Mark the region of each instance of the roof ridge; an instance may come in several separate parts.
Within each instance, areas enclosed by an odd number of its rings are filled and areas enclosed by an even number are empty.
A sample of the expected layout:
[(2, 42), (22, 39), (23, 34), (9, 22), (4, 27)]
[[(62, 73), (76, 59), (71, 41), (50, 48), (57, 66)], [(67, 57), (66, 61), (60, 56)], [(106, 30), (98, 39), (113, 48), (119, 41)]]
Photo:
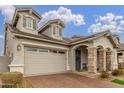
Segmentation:
[[(95, 37), (98, 35), (106, 34), (107, 33), (111, 33), (108, 29), (107, 31), (99, 32), (95, 34), (90, 35), (85, 37), (78, 38), (75, 40), (74, 41), (74, 42), (78, 41), (82, 39), (85, 39)], [(73, 42), (73, 41), (72, 40), (72, 42)]]
[(41, 26), (38, 30), (38, 32), (39, 32), (45, 28), (48, 24), (55, 21), (59, 21), (63, 23), (63, 26), (65, 26), (65, 24), (62, 20), (58, 18), (59, 19), (53, 19), (49, 20)]

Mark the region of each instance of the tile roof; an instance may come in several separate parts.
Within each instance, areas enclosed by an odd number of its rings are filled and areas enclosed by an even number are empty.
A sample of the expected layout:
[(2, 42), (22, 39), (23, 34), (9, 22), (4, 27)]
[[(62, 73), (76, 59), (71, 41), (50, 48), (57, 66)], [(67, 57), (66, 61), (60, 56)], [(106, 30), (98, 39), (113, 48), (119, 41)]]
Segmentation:
[(55, 20), (50, 20), (48, 21), (39, 28), (38, 32), (43, 32), (44, 30), (43, 29), (52, 23), (57, 22), (61, 22), (61, 24), (64, 28), (65, 26), (64, 22), (59, 19), (53, 19)]
[(106, 34), (110, 34), (110, 31), (105, 31), (103, 32), (98, 33), (91, 35), (87, 36), (78, 38), (72, 41), (71, 43), (76, 42), (82, 40), (84, 40), (96, 37), (101, 36)]
[(9, 30), (13, 33), (24, 35), (29, 36), (36, 38), (34, 37), (36, 37), (40, 39), (43, 39), (50, 40), (62, 43), (68, 44), (68, 40), (67, 42), (64, 38), (64, 40), (60, 40), (52, 38), (43, 34), (39, 34), (37, 35), (25, 32), (21, 31), (15, 27), (14, 27), (9, 24), (6, 25), (11, 29)]
[(95, 35), (85, 36), (81, 36), (77, 38), (63, 38), (63, 40), (60, 40), (52, 38), (43, 34), (39, 34), (37, 35), (25, 32), (21, 31), (15, 27), (14, 27), (9, 24), (6, 25), (10, 28), (10, 29), (12, 33), (17, 33), (15, 34), (30, 36), (34, 38), (35, 40), (35, 38), (44, 39), (49, 41), (53, 41), (54, 43), (54, 41), (58, 43), (61, 43), (67, 45), (73, 45), (73, 44), (78, 42), (79, 41), (85, 42), (89, 40), (89, 39), (92, 40), (96, 38), (107, 34), (111, 34), (111, 32), (110, 31), (106, 31), (94, 34)]
[(120, 51), (123, 50), (124, 52), (124, 43), (121, 43), (118, 50)]

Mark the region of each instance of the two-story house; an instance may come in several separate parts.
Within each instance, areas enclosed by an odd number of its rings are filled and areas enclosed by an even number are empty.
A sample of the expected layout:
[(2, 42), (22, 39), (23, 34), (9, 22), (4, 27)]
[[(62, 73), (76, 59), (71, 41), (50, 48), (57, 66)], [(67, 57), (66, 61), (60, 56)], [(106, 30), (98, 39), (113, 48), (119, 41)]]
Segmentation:
[(9, 68), (10, 71), (17, 71), (22, 72), (25, 76), (32, 75), (46, 74), (59, 73), (69, 71), (85, 71), (91, 73), (95, 73), (99, 72), (103, 70), (107, 70), (110, 71), (118, 68), (117, 55), (118, 42), (114, 42), (116, 41), (114, 36), (108, 31), (103, 32), (99, 33), (89, 36), (84, 37), (82, 36), (75, 36), (71, 38), (65, 38), (63, 37), (63, 33), (65, 26), (65, 24), (59, 19), (51, 20), (47, 22), (42, 27), (38, 28), (37, 24), (42, 18), (37, 12), (30, 8), (17, 8), (13, 17), (12, 23), (10, 24), (6, 24), (5, 27), (5, 47), (4, 51), (5, 55), (9, 57), (10, 61)]

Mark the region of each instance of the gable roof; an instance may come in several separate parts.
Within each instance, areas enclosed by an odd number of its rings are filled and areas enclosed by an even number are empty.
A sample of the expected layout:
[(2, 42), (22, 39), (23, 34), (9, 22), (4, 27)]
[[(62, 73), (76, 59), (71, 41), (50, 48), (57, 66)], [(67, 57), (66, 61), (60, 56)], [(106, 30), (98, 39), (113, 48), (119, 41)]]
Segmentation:
[(39, 28), (38, 32), (41, 33), (43, 32), (45, 28), (46, 28), (51, 24), (57, 22), (57, 23), (62, 25), (62, 27), (66, 27), (65, 26), (64, 22), (59, 19), (53, 19), (55, 20), (50, 20), (41, 26), (41, 28)]
[(43, 18), (38, 14), (40, 13), (38, 13), (34, 10), (31, 8), (16, 8), (15, 11), (12, 22), (12, 26), (14, 26), (15, 25), (17, 20), (18, 20), (19, 17), (18, 12), (31, 12), (40, 20)]
[[(46, 41), (59, 44), (66, 45), (73, 45), (85, 42), (90, 41), (91, 41), (105, 35), (106, 36), (109, 38), (112, 43), (112, 45), (113, 43), (115, 47), (118, 48), (119, 47), (118, 43), (117, 45), (113, 38), (113, 36), (110, 31), (106, 31), (98, 33), (97, 33), (93, 35), (82, 37), (81, 36), (75, 39), (71, 38), (63, 38), (63, 40), (54, 39), (54, 38), (47, 36), (43, 34), (42, 33), (37, 35), (25, 32), (21, 31), (15, 27), (11, 26), (13, 25), (7, 24), (6, 25), (10, 30), (12, 33), (19, 34), (15, 36), (21, 37), (28, 36), (29, 36), (33, 38), (34, 39), (38, 38), (39, 40), (42, 39), (44, 41)], [(20, 35), (24, 35), (25, 36), (20, 36)]]
[[(37, 35), (25, 32), (21, 31), (15, 27), (11, 26), (13, 25), (7, 24), (6, 23), (6, 27), (8, 27), (11, 32), (16, 34), (17, 37), (22, 37), (29, 36), (33, 38), (31, 39), (34, 39), (39, 38), (37, 39), (42, 40), (46, 41), (44, 40), (51, 42), (65, 45), (68, 45), (68, 42), (65, 40), (60, 40), (52, 38), (43, 34), (39, 34)], [(21, 36), (22, 35), (24, 36)]]
[(121, 43), (119, 47), (118, 51), (124, 51), (124, 43)]
[(81, 37), (75, 40), (73, 40), (69, 43), (73, 44), (77, 44), (83, 42), (90, 41), (105, 35), (108, 37), (115, 46), (115, 47), (119, 47), (118, 46), (115, 41), (114, 42), (113, 36), (110, 31), (102, 31), (104, 32), (97, 33), (89, 36), (83, 37)]
[(106, 31), (102, 32), (91, 35), (83, 37), (81, 37), (75, 40), (72, 40), (71, 43), (75, 43), (82, 40), (86, 40), (86, 41), (95, 39), (96, 38), (102, 36), (106, 34), (110, 34), (110, 31)]

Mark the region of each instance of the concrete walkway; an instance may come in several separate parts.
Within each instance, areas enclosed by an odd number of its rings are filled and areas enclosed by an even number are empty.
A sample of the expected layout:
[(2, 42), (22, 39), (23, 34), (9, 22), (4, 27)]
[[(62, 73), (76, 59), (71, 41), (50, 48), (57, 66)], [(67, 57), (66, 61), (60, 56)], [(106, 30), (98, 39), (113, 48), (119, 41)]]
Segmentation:
[(31, 83), (33, 87), (38, 88), (45, 88), (43, 87), (48, 88), (124, 88), (124, 86), (112, 83), (112, 82), (100, 80), (95, 78), (91, 78), (75, 74), (71, 73), (64, 73), (66, 74), (61, 74), (45, 75), (38, 76), (26, 77), (26, 79), (27, 79), (29, 83)]

